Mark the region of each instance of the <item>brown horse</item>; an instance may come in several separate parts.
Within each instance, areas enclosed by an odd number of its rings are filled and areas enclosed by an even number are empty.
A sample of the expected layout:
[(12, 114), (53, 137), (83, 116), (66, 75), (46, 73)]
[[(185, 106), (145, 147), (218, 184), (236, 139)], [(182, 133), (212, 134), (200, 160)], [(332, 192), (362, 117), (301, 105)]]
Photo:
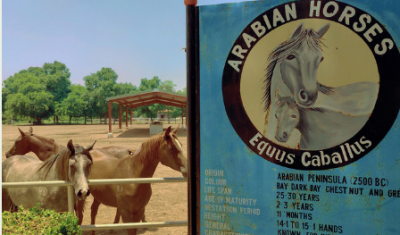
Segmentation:
[[(88, 177), (92, 163), (92, 158), (90, 153), (95, 143), (87, 148), (77, 145), (73, 145), (71, 139), (65, 148), (55, 155), (43, 162), (36, 158), (24, 155), (17, 155), (11, 158), (6, 159), (2, 164), (2, 182), (17, 182), (40, 181), (45, 181), (64, 180), (72, 182), (75, 190), (75, 200), (84, 200), (90, 194), (87, 177)], [(3, 211), (8, 209), (12, 203), (18, 206), (22, 206), (26, 208), (34, 207), (38, 203), (40, 207), (57, 211), (58, 212), (68, 212), (68, 204), (67, 187), (53, 186), (51, 187), (33, 187), (13, 188), (3, 189)]]
[(47, 160), (47, 159), (60, 152), (65, 147), (57, 144), (53, 139), (49, 139), (33, 134), (33, 130), (31, 126), (28, 132), (24, 132), (18, 128), (21, 135), (16, 139), (12, 147), (6, 153), (6, 157), (8, 158), (14, 155), (24, 155), (31, 151), (34, 152), (41, 161)]
[[(178, 128), (172, 131), (170, 126), (166, 131), (154, 136), (143, 142), (140, 148), (131, 156), (120, 159), (111, 157), (98, 151), (92, 151), (93, 162), (94, 162), (92, 170), (89, 176), (89, 180), (96, 179), (110, 179), (133, 178), (152, 178), (159, 162), (177, 171), (180, 171), (184, 177), (187, 177), (187, 161), (183, 154), (182, 146), (176, 135)], [(117, 207), (117, 211), (121, 214), (124, 223), (139, 222), (144, 217), (145, 207), (148, 203), (152, 194), (151, 184), (133, 184), (113, 185), (92, 185), (90, 189), (95, 200), (108, 206)], [(92, 208), (91, 214), (92, 218), (92, 224), (94, 224), (98, 206), (95, 204)], [(128, 234), (132, 235), (136, 234), (137, 229), (128, 229)], [(83, 209), (82, 202), (78, 202), (82, 205), (78, 207), (78, 211)]]
[[(14, 155), (24, 155), (31, 151), (37, 155), (39, 159), (43, 161), (51, 157), (55, 154), (59, 153), (65, 147), (57, 144), (53, 139), (49, 139), (35, 134), (33, 134), (33, 130), (31, 126), (28, 132), (24, 132), (18, 128), (21, 135), (16, 139), (13, 145), (10, 150), (6, 152), (6, 157), (8, 158)], [(117, 146), (110, 146), (102, 148), (108, 151), (114, 156), (118, 158), (122, 158), (132, 154), (135, 150), (130, 150), (126, 148)]]
[[(24, 155), (31, 151), (37, 155), (40, 160), (44, 161), (49, 158), (58, 153), (66, 147), (57, 144), (53, 139), (49, 139), (45, 137), (34, 134), (31, 126), (28, 132), (24, 132), (18, 128), (21, 135), (16, 139), (13, 145), (10, 150), (6, 152), (6, 157), (8, 158), (15, 155)], [(97, 149), (103, 154), (108, 155), (111, 157), (124, 158), (124, 157), (132, 155), (135, 150), (131, 150), (123, 147), (115, 146), (109, 146)], [(114, 222), (118, 223), (120, 216), (117, 210)], [(81, 222), (84, 214), (78, 214), (80, 220)], [(97, 201), (92, 204), (98, 203)]]

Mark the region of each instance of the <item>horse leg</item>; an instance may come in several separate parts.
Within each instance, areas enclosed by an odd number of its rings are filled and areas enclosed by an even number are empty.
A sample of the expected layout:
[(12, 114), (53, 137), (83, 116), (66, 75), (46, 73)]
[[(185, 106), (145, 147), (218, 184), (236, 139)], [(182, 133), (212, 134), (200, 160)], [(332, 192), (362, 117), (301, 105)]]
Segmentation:
[(81, 225), (83, 220), (83, 213), (85, 202), (85, 200), (78, 200), (76, 203), (75, 207), (75, 211), (79, 220), (78, 224)]
[[(101, 203), (97, 200), (94, 198), (93, 197), (93, 202), (91, 206), (91, 224), (93, 225), (95, 224), (95, 220), (97, 215), (98, 209)], [(92, 234), (93, 235), (95, 235), (95, 231), (93, 229)]]
[(118, 207), (117, 209), (114, 221), (115, 225), (117, 223), (119, 223), (120, 219), (120, 214), (118, 210)]
[[(126, 209), (121, 209), (120, 214), (121, 212), (122, 219), (124, 223), (130, 223), (141, 222), (139, 221), (143, 218), (144, 212), (144, 210), (137, 212), (132, 213), (132, 212)], [(128, 235), (135, 235), (137, 234), (137, 230), (136, 228), (134, 229), (127, 229), (127, 231)]]
[(2, 209), (3, 213), (5, 211), (15, 212), (19, 209), (18, 208), (13, 202), (11, 198), (8, 193), (7, 189), (5, 188), (3, 188), (2, 191)]
[(141, 219), (142, 222), (147, 222), (145, 216), (145, 208), (143, 211), (143, 215)]

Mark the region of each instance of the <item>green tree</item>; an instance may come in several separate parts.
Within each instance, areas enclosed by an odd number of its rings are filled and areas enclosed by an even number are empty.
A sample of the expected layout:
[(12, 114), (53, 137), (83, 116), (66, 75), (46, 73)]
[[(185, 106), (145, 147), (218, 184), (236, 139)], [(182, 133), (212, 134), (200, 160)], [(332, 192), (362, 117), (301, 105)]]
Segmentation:
[(154, 76), (153, 78), (149, 80), (146, 78), (142, 78), (141, 81), (139, 88), (139, 92), (140, 91), (152, 90), (160, 87), (161, 81), (158, 76)]
[(65, 115), (69, 116), (69, 123), (71, 124), (72, 117), (81, 117), (85, 115), (85, 111), (87, 108), (87, 103), (83, 98), (83, 94), (85, 93), (86, 89), (86, 88), (80, 85), (71, 85), (71, 91), (65, 99), (61, 102), (60, 111)]
[[(158, 89), (161, 83), (161, 81), (158, 76), (154, 76), (153, 78), (149, 80), (146, 78), (142, 78), (141, 81), (139, 88), (139, 91), (148, 91), (156, 89)], [(139, 116), (144, 116), (150, 118), (158, 117), (157, 116), (157, 112), (160, 107), (156, 104), (154, 104), (150, 106), (144, 106), (136, 108), (135, 113)]]
[(6, 98), (5, 107), (6, 109), (12, 117), (29, 117), (36, 120), (37, 124), (41, 124), (42, 119), (50, 117), (54, 108), (54, 96), (48, 92), (41, 76), (38, 76), (33, 73), (31, 73), (27, 70), (21, 70), (20, 72), (15, 74), (4, 81), (4, 88), (10, 92)]
[(5, 104), (7, 100), (7, 96), (11, 94), (11, 91), (8, 89), (4, 87), (2, 89), (2, 113), (4, 114), (6, 110), (5, 109)]
[[(47, 118), (55, 114), (60, 102), (67, 97), (69, 92), (70, 80), (70, 73), (66, 65), (55, 60), (53, 63), (46, 63), (41, 67), (31, 67), (25, 70), (22, 70), (6, 79), (3, 86), (10, 92), (6, 94), (5, 100), (11, 99), (10, 103), (5, 102), (3, 107), (11, 107), (16, 110), (6, 110), (13, 115), (22, 116), (28, 116), (35, 119), (37, 123), (41, 123), (41, 118)], [(18, 109), (28, 104), (28, 106), (33, 102), (39, 102), (37, 105), (33, 104), (34, 107), (26, 107), (26, 113)], [(21, 100), (17, 102), (16, 97), (22, 98), (23, 95), (25, 97)], [(44, 97), (38, 97), (41, 93)]]
[(107, 118), (108, 114), (108, 105), (106, 99), (107, 97), (116, 96), (115, 86), (118, 76), (115, 71), (110, 68), (102, 68), (101, 70), (84, 77), (85, 85), (88, 93), (86, 95), (89, 99), (90, 103), (89, 104), (96, 116), (103, 117)]
[(54, 63), (45, 63), (43, 66), (43, 70), (45, 74), (44, 78), (44, 82), (46, 86), (47, 91), (51, 93), (54, 97), (54, 102), (60, 102), (67, 97), (70, 91), (70, 87), (71, 83), (70, 78), (71, 73), (70, 72), (66, 65), (57, 61), (52, 62)]
[(121, 95), (134, 93), (138, 91), (138, 88), (130, 83), (116, 83), (114, 86), (114, 88), (116, 95)]
[(175, 92), (175, 87), (178, 85), (174, 84), (171, 80), (168, 80), (161, 82), (159, 88), (158, 88), (160, 91)]

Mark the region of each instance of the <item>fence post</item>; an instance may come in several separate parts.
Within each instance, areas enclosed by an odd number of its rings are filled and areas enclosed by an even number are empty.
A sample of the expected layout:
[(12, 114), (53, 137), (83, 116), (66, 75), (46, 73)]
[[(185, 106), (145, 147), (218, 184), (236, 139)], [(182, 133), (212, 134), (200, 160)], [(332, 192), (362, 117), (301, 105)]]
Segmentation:
[(74, 200), (73, 187), (74, 186), (71, 185), (67, 186), (68, 190), (68, 211), (74, 213)]

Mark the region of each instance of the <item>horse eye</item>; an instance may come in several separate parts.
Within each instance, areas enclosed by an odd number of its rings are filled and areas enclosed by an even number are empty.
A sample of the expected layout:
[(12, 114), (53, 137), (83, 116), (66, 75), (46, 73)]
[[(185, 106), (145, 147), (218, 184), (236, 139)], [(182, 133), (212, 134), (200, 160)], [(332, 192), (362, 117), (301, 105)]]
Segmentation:
[(276, 112), (275, 114), (275, 118), (278, 119)]
[(292, 60), (297, 57), (293, 56), (295, 55), (290, 55), (286, 57), (286, 59), (291, 60)]
[(324, 58), (323, 56), (320, 61), (321, 63), (324, 59)]
[(296, 115), (292, 114), (291, 117), (292, 118), (296, 118)]

